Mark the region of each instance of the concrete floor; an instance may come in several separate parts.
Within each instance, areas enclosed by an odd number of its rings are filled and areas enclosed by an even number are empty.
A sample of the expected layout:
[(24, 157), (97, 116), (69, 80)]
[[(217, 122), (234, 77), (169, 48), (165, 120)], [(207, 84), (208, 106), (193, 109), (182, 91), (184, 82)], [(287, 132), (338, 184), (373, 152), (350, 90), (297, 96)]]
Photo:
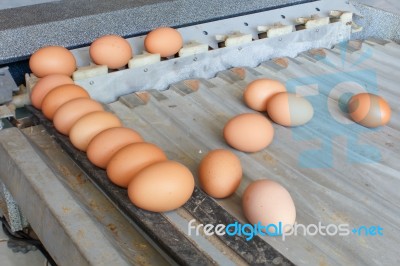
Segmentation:
[(27, 265), (34, 266), (43, 266), (48, 265), (46, 259), (39, 250), (31, 251), (25, 254), (21, 253), (22, 252), (15, 253), (8, 247), (7, 243), (9, 238), (3, 231), (1, 221), (0, 223), (0, 261), (1, 266), (23, 266)]

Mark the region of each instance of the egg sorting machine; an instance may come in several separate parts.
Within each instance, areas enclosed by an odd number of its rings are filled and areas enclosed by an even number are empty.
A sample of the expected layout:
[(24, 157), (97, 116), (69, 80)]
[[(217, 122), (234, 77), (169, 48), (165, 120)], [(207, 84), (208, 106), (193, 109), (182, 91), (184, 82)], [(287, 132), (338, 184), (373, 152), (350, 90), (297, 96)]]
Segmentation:
[[(398, 43), (399, 10), (383, 1), (373, 8), (374, 2), (322, 1), (190, 1), (113, 2), (100, 1), (97, 8), (82, 5), (85, 1), (46, 2), (45, 4), (2, 10), (1, 49), (1, 113), (4, 129), (0, 131), (0, 171), (3, 201), (8, 204), (3, 210), (16, 230), (27, 225), (20, 217), (20, 209), (56, 261), (61, 265), (144, 264), (187, 264), (338, 265), (399, 265), (399, 170), (399, 95), (396, 75), (390, 75), (398, 66), (400, 51)], [(107, 109), (118, 115), (126, 126), (134, 128), (147, 140), (157, 144), (165, 150), (169, 158), (184, 163), (195, 173), (201, 158), (211, 149), (227, 147), (221, 136), (223, 124), (234, 115), (249, 111), (241, 101), (243, 89), (250, 81), (262, 77), (279, 79), (291, 90), (308, 98), (316, 111), (314, 119), (303, 128), (275, 127), (277, 137), (268, 149), (255, 154), (236, 153), (243, 163), (244, 179), (236, 194), (228, 199), (214, 201), (197, 188), (189, 202), (176, 211), (159, 214), (142, 211), (129, 203), (125, 191), (109, 183), (104, 172), (92, 166), (83, 153), (76, 151), (65, 137), (57, 133), (50, 122), (29, 105), (26, 112), (16, 107), (25, 104), (35, 78), (28, 73), (25, 59), (38, 48), (49, 43), (71, 47), (80, 68), (75, 77), (76, 83), (84, 87), (94, 99), (105, 103)], [(244, 236), (189, 235), (188, 224), (193, 218), (196, 224), (227, 224), (237, 221), (246, 223), (240, 208), (240, 196), (250, 181), (266, 177), (276, 180), (285, 186), (292, 195), (297, 209), (297, 222), (303, 224), (348, 224), (353, 227), (376, 226), (383, 228), (383, 235), (315, 236), (297, 235), (283, 240), (278, 237), (256, 237), (247, 242)], [(146, 32), (160, 25), (175, 26), (181, 32), (186, 44), (179, 57), (155, 62), (147, 55), (138, 56), (129, 68), (110, 73), (102, 67), (90, 66), (87, 45), (99, 36), (113, 32), (128, 37), (137, 56), (143, 52), (143, 37)], [(388, 99), (394, 116), (388, 126), (375, 130), (367, 129), (350, 122), (340, 109), (340, 99), (344, 95), (362, 91), (376, 93)], [(22, 21), (8, 20), (14, 14), (24, 14)], [(16, 85), (26, 79), (26, 94)]]

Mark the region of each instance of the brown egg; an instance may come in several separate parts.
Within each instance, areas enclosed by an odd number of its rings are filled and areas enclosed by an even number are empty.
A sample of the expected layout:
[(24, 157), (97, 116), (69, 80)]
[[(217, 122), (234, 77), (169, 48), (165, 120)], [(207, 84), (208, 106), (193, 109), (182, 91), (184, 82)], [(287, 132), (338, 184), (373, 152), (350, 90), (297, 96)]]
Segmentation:
[(267, 109), (269, 117), (276, 123), (285, 126), (297, 126), (304, 125), (312, 119), (314, 112), (313, 108), (310, 102), (306, 99), (295, 94), (284, 92), (273, 95), (267, 103)]
[(62, 74), (67, 76), (71, 76), (76, 69), (76, 62), (75, 58), (71, 52), (67, 49), (63, 47), (59, 46), (47, 46), (40, 49), (33, 53), (29, 60), (29, 64), (30, 68), (34, 75), (38, 77), (42, 77), (53, 74)]
[(350, 116), (352, 120), (366, 127), (373, 128), (385, 125), (390, 121), (391, 114), (391, 110), (389, 105), (386, 100), (381, 97), (377, 95), (366, 93), (361, 93), (356, 95), (352, 96), (348, 103), (348, 111)]
[(274, 130), (270, 121), (261, 114), (251, 113), (245, 113), (237, 116), (228, 121), (224, 128), (223, 133), (225, 139), (228, 144), (234, 148), (241, 151), (248, 152), (256, 152), (261, 150), (266, 147), (272, 142), (274, 134)]
[(195, 184), (193, 176), (189, 169), (180, 163), (172, 161), (165, 161), (161, 162), (155, 163), (140, 171), (132, 180), (129, 184), (128, 191), (128, 196), (132, 203), (138, 207), (148, 211), (161, 212), (171, 211), (180, 207), (188, 201), (193, 192)]
[(133, 56), (132, 49), (128, 41), (121, 37), (117, 35), (106, 35), (97, 39), (90, 45), (89, 52), (93, 62), (99, 65), (107, 65), (111, 69), (116, 69), (124, 67)]
[(244, 101), (248, 107), (254, 110), (259, 111), (267, 111), (267, 103), (270, 98), (277, 93), (281, 92), (285, 92), (286, 90), (285, 86), (279, 81), (265, 78), (255, 80), (248, 84), (243, 94)]
[(183, 40), (181, 34), (176, 30), (172, 28), (166, 27), (160, 27), (150, 32), (146, 37), (144, 41), (144, 45), (146, 50), (150, 53), (156, 54), (160, 54), (161, 57), (167, 57), (175, 55), (182, 48), (183, 44)]
[(76, 98), (65, 103), (58, 108), (55, 113), (53, 119), (53, 123), (56, 129), (61, 133), (65, 135), (69, 135), (69, 132), (71, 128), (76, 122), (80, 118), (85, 115), (92, 112), (97, 111), (104, 111), (103, 106), (99, 103), (91, 99), (87, 98)]
[(77, 85), (71, 84), (65, 84), (57, 87), (50, 91), (45, 97), (42, 102), (42, 111), (46, 118), (52, 120), (56, 111), (60, 106), (69, 101), (78, 98), (90, 98), (89, 94), (81, 87)]
[(199, 179), (201, 187), (207, 194), (215, 198), (224, 198), (233, 194), (240, 184), (242, 176), (242, 167), (239, 158), (232, 152), (228, 150), (218, 149), (210, 152), (203, 158), (199, 166)]
[(70, 77), (63, 74), (52, 74), (39, 79), (38, 81), (34, 86), (32, 90), (30, 98), (33, 106), (38, 109), (41, 110), (42, 102), (47, 93), (58, 86), (66, 84), (74, 84), (74, 82)]
[(246, 189), (242, 197), (242, 206), (245, 216), (251, 224), (261, 223), (261, 225), (266, 226), (272, 224), (277, 226), (269, 226), (265, 232), (268, 232), (272, 234), (280, 234), (283, 232), (275, 231), (281, 221), (282, 225), (283, 231), (287, 232), (290, 228), (290, 227), (294, 225), (296, 217), (296, 211), (294, 203), (288, 191), (278, 183), (271, 180), (264, 179), (262, 180), (258, 180), (250, 184)]
[(132, 143), (142, 142), (144, 141), (140, 134), (133, 130), (133, 129), (121, 127), (116, 127), (114, 128), (110, 128), (103, 131), (96, 135), (89, 144), (87, 150), (87, 156), (90, 161), (95, 165), (101, 168), (105, 169), (110, 160), (114, 154), (122, 148)]
[(69, 134), (70, 140), (74, 147), (85, 152), (91, 140), (98, 134), (104, 130), (114, 127), (120, 127), (122, 126), (121, 122), (118, 117), (111, 113), (103, 111), (96, 111), (87, 114), (78, 119), (75, 123), (71, 128)]
[(110, 180), (115, 184), (122, 187), (126, 188), (132, 179), (139, 171), (148, 166), (157, 162), (168, 160), (163, 151), (160, 148), (153, 144), (144, 142), (139, 142), (137, 143), (130, 144), (117, 151), (112, 157), (109, 162), (107, 166), (107, 174)]

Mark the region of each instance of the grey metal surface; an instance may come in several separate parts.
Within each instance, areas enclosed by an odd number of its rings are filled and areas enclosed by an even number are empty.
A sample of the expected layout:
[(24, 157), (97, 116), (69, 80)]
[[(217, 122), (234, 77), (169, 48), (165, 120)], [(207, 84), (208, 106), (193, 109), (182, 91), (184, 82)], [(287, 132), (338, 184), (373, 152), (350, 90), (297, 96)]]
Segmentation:
[(18, 88), (10, 73), (7, 66), (2, 68), (0, 68), (0, 105), (10, 102), (12, 99), (12, 94), (13, 92), (18, 90)]
[[(197, 79), (180, 82), (161, 92), (151, 91), (122, 96), (118, 101), (107, 105), (122, 119), (125, 124), (141, 133), (145, 139), (162, 147), (169, 158), (185, 163), (197, 177), (197, 168), (201, 159), (209, 150), (219, 148), (231, 149), (222, 139), (222, 127), (232, 116), (250, 111), (242, 101), (243, 88), (252, 80), (263, 77), (280, 79), (291, 90), (307, 97), (314, 106), (316, 115), (310, 123), (303, 127), (287, 128), (274, 124), (275, 134), (274, 142), (266, 149), (258, 153), (248, 154), (232, 150), (240, 157), (244, 171), (244, 179), (235, 195), (217, 202), (241, 221), (246, 222), (241, 209), (240, 198), (246, 186), (254, 180), (262, 178), (277, 180), (289, 190), (297, 208), (297, 222), (305, 225), (314, 224), (349, 224), (350, 229), (364, 225), (369, 227), (379, 225), (385, 230), (383, 236), (370, 236), (351, 234), (347, 236), (307, 236), (301, 235), (288, 237), (285, 241), (278, 237), (262, 237), (270, 244), (294, 263), (300, 265), (396, 265), (400, 263), (398, 253), (400, 246), (399, 229), (400, 211), (398, 190), (400, 186), (399, 147), (400, 120), (398, 79), (397, 75), (389, 75), (388, 69), (397, 69), (400, 55), (400, 46), (391, 42), (366, 42), (362, 44), (352, 42), (350, 46), (338, 46), (331, 50), (322, 49), (303, 53), (295, 59), (283, 58), (263, 63), (257, 68), (236, 68), (221, 72), (214, 78), (208, 80)], [(393, 116), (389, 125), (375, 130), (367, 129), (351, 121), (338, 107), (343, 95), (362, 91), (377, 93), (387, 99), (392, 108)], [(171, 222), (184, 223), (171, 214)], [(183, 217), (188, 222), (191, 217)]]
[(6, 218), (9, 224), (12, 231), (14, 232), (22, 230), (28, 226), (29, 225), (26, 218), (25, 218), (21, 212), (19, 207), (15, 201), (11, 194), (3, 183), (0, 180), (0, 202), (1, 212)]
[(378, 5), (379, 1), (372, 6), (364, 4), (365, 2), (369, 3), (373, 1), (359, 1), (363, 3), (360, 3), (357, 1), (351, 1), (358, 10), (361, 16), (355, 16), (354, 20), (358, 25), (363, 26), (363, 31), (353, 34), (353, 39), (360, 39), (364, 40), (372, 37), (377, 38), (390, 39), (398, 43), (400, 42), (400, 11), (398, 1), (396, 5), (388, 5), (382, 6)]
[(0, 10), (14, 8), (33, 5), (46, 3), (59, 1), (61, 0), (2, 0), (0, 3)]
[(88, 181), (83, 173), (42, 128), (38, 126), (25, 129), (23, 134), (18, 128), (10, 128), (0, 131), (0, 179), (6, 185), (42, 242), (53, 257), (61, 265), (116, 265), (145, 264), (162, 265), (167, 263), (159, 254), (92, 184)]
[(376, 8), (377, 9), (385, 10), (385, 11), (393, 13), (400, 15), (400, 2), (396, 0), (355, 0), (358, 2), (365, 5)]
[(162, 25), (167, 25), (173, 27), (179, 27), (189, 24), (194, 24), (226, 17), (276, 8), (282, 6), (311, 1), (291, 0), (267, 1), (263, 0), (249, 1), (228, 0), (212, 1), (183, 0), (169, 1), (165, 0), (137, 1), (127, 1), (123, 0), (111, 1), (101, 0), (97, 1), (81, 0), (67, 0), (63, 1), (0, 11), (0, 65), (21, 60), (27, 57), (39, 48), (45, 45), (60, 45), (68, 48), (87, 45), (100, 36), (112, 33), (127, 36), (140, 35)]

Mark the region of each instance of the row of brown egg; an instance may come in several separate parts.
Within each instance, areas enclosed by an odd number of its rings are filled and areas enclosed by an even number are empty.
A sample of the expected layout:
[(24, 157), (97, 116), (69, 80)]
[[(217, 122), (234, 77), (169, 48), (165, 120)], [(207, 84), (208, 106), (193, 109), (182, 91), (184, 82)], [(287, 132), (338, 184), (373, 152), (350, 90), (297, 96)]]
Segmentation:
[[(111, 113), (104, 110), (101, 104), (90, 98), (89, 94), (82, 87), (75, 85), (71, 77), (76, 68), (75, 58), (69, 50), (58, 46), (50, 46), (39, 49), (31, 56), (29, 64), (33, 73), (40, 78), (33, 88), (31, 94), (31, 101), (33, 106), (42, 111), (45, 117), (52, 121), (57, 131), (69, 137), (73, 146), (81, 151), (85, 152), (89, 160), (96, 166), (106, 170), (107, 175), (111, 182), (123, 188), (127, 188), (129, 197), (133, 204), (146, 210), (158, 212), (172, 210), (180, 207), (189, 199), (194, 189), (194, 179), (192, 173), (183, 165), (177, 162), (169, 161), (162, 149), (155, 145), (147, 142), (133, 129), (124, 127), (118, 117)], [(94, 41), (90, 47), (90, 55), (93, 61), (98, 64), (104, 64), (112, 69), (124, 66), (132, 56), (131, 48), (126, 40), (116, 35), (106, 35)], [(166, 56), (164, 45), (154, 45), (154, 38), (165, 38), (163, 32), (176, 33), (176, 29), (162, 28), (149, 33), (146, 39), (146, 49)], [(179, 48), (179, 43), (174, 50)]]
[[(168, 211), (182, 206), (190, 197), (194, 188), (194, 178), (190, 171), (180, 163), (169, 161), (163, 151), (154, 144), (145, 142), (141, 136), (135, 130), (124, 127), (118, 117), (111, 113), (105, 111), (101, 104), (91, 99), (84, 89), (74, 84), (63, 84), (55, 87), (45, 95), (41, 106), (37, 106), (48, 119), (53, 121), (55, 127), (60, 133), (69, 136), (71, 142), (74, 147), (86, 153), (89, 160), (98, 167), (106, 169), (108, 178), (115, 184), (124, 188), (128, 188), (128, 194), (131, 201), (137, 206), (150, 211)], [(33, 91), (42, 88), (34, 86)]]
[[(29, 63), (30, 68), (35, 76), (40, 78), (54, 73), (63, 74), (70, 77), (77, 70), (76, 60), (72, 53), (66, 48), (58, 46), (49, 46), (38, 49), (31, 57)], [(105, 35), (95, 40), (89, 47), (89, 55), (93, 62), (98, 65), (104, 65), (111, 69), (120, 69), (127, 65), (129, 61), (134, 57), (130, 43), (125, 39), (117, 35)], [(151, 31), (146, 37), (144, 41), (144, 45), (147, 52), (153, 54), (158, 54), (162, 57), (167, 57), (175, 55), (183, 46), (183, 41), (182, 37), (178, 31), (172, 28), (162, 27)]]

